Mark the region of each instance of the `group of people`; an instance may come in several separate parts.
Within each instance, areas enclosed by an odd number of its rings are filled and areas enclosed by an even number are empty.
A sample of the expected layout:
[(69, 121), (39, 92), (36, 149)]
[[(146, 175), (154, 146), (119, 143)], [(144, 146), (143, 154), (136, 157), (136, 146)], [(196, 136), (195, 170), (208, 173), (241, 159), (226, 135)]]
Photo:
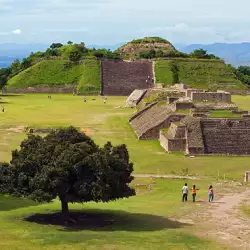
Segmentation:
[[(188, 197), (189, 189), (187, 184), (186, 182), (182, 189), (182, 201), (185, 202), (187, 201)], [(212, 185), (210, 185), (208, 191), (208, 201), (211, 202), (214, 200), (214, 193)], [(196, 188), (196, 185), (193, 185), (191, 191), (192, 195), (192, 199), (194, 203), (196, 200), (197, 189), (198, 190), (200, 190)]]
[(50, 96), (49, 94), (48, 99), (52, 99), (51, 94)]

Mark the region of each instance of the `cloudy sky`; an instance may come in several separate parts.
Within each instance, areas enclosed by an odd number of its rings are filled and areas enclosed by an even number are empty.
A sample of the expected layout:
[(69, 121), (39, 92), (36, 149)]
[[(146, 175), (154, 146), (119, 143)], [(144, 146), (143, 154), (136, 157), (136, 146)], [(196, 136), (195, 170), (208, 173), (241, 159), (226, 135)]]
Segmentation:
[(124, 42), (134, 38), (149, 36), (160, 36), (169, 40), (174, 43), (202, 43), (225, 42), (250, 42), (250, 17), (249, 13), (250, 5), (250, 0), (146, 0), (0, 0), (0, 43), (50, 43), (55, 41), (64, 42), (71, 40), (76, 42), (83, 41), (87, 44), (106, 45), (111, 45)]

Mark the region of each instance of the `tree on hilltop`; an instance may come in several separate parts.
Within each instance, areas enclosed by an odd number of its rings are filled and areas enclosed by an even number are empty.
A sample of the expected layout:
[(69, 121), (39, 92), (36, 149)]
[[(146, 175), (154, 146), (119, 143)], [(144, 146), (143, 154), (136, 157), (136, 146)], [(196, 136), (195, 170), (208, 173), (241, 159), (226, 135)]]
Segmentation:
[(52, 49), (57, 49), (63, 46), (63, 44), (59, 43), (54, 43), (49, 47)]
[(98, 147), (91, 138), (80, 132), (75, 127), (70, 127), (52, 132), (43, 138), (39, 136), (31, 135), (21, 143), (21, 149), (12, 152), (12, 159), (10, 164), (0, 164), (0, 192), (13, 195), (20, 197), (27, 197), (39, 202), (50, 202), (57, 197), (60, 199), (62, 212), (68, 213), (68, 203), (96, 201), (94, 202), (106, 202), (135, 195), (135, 190), (129, 187), (129, 185), (133, 179), (131, 175), (133, 168), (133, 164), (129, 162), (129, 155), (125, 145), (113, 146), (109, 142), (102, 148)]

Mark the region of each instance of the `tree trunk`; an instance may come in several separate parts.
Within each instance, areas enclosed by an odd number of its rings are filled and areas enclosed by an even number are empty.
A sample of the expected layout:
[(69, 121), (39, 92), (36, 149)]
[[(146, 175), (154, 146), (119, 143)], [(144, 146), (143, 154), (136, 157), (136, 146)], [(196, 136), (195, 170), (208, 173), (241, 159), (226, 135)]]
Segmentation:
[(68, 202), (62, 199), (61, 200), (61, 205), (62, 213), (64, 214), (68, 214), (69, 212), (68, 206)]

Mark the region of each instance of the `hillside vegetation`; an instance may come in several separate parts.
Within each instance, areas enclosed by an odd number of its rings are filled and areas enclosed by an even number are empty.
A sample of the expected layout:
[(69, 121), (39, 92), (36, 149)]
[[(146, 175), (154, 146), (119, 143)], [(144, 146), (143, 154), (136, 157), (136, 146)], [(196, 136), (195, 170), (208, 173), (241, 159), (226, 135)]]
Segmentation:
[(54, 43), (44, 52), (39, 51), (31, 54), (26, 58), (21, 61), (15, 59), (10, 68), (0, 69), (0, 89), (5, 90), (7, 84), (7, 89), (18, 91), (30, 87), (34, 87), (38, 92), (40, 87), (61, 87), (66, 93), (66, 85), (69, 93), (73, 89), (86, 94), (91, 93), (95, 94), (101, 90), (101, 81), (100, 77), (101, 73), (100, 60), (105, 59), (131, 59), (135, 60), (146, 59), (155, 60), (155, 70), (157, 83), (161, 83), (164, 85), (170, 85), (181, 82), (186, 83), (193, 87), (200, 88), (237, 90), (246, 89), (250, 82), (249, 74), (245, 69), (241, 70), (234, 68), (230, 65), (227, 65), (215, 55), (206, 53), (208, 51), (201, 49), (196, 49), (191, 54), (186, 54), (179, 51), (167, 40), (159, 37), (145, 37), (145, 38), (133, 40), (121, 47), (116, 51), (112, 51), (104, 49), (87, 48), (83, 42), (77, 44), (70, 41), (66, 44)]
[[(181, 82), (186, 83), (193, 87), (200, 88), (218, 88), (231, 90), (240, 89), (245, 89), (246, 85), (243, 84), (237, 79), (233, 69), (230, 65), (226, 65), (223, 61), (218, 60), (196, 59), (191, 59), (187, 58), (183, 59), (177, 58), (176, 59), (162, 60), (160, 59), (156, 61), (155, 66), (156, 81), (165, 85), (171, 85), (176, 83), (175, 80)], [(177, 72), (173, 72), (173, 64), (175, 65)], [(175, 79), (177, 73), (177, 79)]]
[(172, 44), (168, 41), (162, 38), (158, 37), (144, 37), (146, 38), (133, 40), (127, 43), (118, 49), (117, 52), (124, 57), (141, 58), (151, 58), (167, 56), (171, 56), (172, 54), (179, 53)]
[(89, 59), (85, 60), (79, 64), (73, 65), (68, 64), (68, 61), (64, 60), (44, 60), (35, 64), (12, 78), (8, 82), (8, 89), (22, 89), (30, 87), (38, 87), (44, 86), (57, 87), (67, 85), (76, 85), (79, 91), (89, 92), (98, 91), (100, 90), (100, 72), (99, 61), (95, 59)]

